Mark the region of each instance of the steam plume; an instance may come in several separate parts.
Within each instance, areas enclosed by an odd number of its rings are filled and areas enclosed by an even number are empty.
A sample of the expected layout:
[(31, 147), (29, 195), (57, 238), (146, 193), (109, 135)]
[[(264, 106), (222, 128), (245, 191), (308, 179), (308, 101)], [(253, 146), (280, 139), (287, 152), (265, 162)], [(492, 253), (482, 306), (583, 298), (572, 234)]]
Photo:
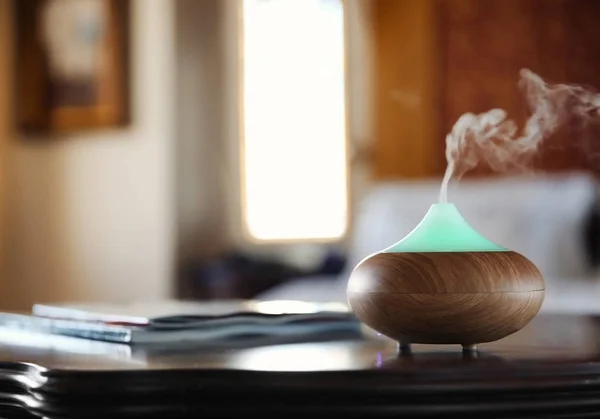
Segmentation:
[(453, 179), (458, 180), (467, 172), (483, 162), (496, 172), (512, 170), (519, 171), (529, 168), (532, 157), (534, 157), (543, 141), (568, 121), (576, 118), (585, 124), (593, 120), (600, 120), (600, 94), (589, 91), (579, 86), (562, 84), (551, 85), (529, 70), (525, 69), (520, 72), (520, 87), (524, 90), (532, 114), (519, 134), (516, 122), (507, 118), (506, 112), (501, 109), (494, 109), (481, 114), (466, 113), (460, 117), (446, 138), (446, 151), (447, 167), (443, 180), (440, 195), (440, 202), (447, 202), (447, 191), (449, 182)]

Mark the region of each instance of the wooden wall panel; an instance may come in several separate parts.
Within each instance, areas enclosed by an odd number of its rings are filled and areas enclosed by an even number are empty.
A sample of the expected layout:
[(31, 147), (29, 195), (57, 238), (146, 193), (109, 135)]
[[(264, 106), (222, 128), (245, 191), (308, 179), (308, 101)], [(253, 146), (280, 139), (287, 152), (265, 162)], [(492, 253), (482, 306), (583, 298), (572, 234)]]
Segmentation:
[[(562, 21), (563, 1), (559, 0), (459, 0), (441, 0), (439, 4), (440, 21), (442, 37), (444, 100), (443, 122), (444, 132), (450, 131), (456, 120), (465, 112), (479, 113), (495, 108), (502, 108), (521, 125), (526, 119), (528, 110), (526, 102), (518, 87), (519, 71), (525, 67), (550, 80), (565, 80), (566, 75), (565, 54), (565, 29)], [(484, 172), (486, 168), (480, 168), (479, 173)]]
[[(10, 0), (0, 0), (0, 220), (4, 220), (0, 224), (0, 272), (5, 273), (4, 267), (7, 260), (5, 255), (6, 243), (10, 243), (6, 238), (8, 230), (6, 220), (7, 195), (6, 190), (6, 178), (8, 162), (6, 153), (9, 141), (13, 140), (12, 109), (14, 96), (12, 90), (13, 60), (12, 56), (13, 48), (12, 28), (13, 24), (10, 18), (12, 10)], [(6, 295), (12, 291), (14, 284), (6, 275), (0, 275), (0, 309), (5, 309)]]
[[(551, 83), (586, 83), (600, 87), (600, 38), (596, 33), (600, 18), (600, 3), (585, 0), (468, 0), (441, 0), (440, 5), (440, 33), (444, 34), (442, 47), (444, 55), (444, 120), (442, 125), (447, 132), (461, 114), (467, 111), (481, 112), (496, 107), (504, 108), (521, 126), (529, 114), (523, 93), (517, 86), (520, 68), (529, 68)], [(539, 154), (533, 163), (535, 168), (548, 171), (587, 168), (588, 162), (581, 147), (585, 133), (575, 131), (570, 127), (566, 127), (554, 136), (545, 141)]]
[[(377, 98), (374, 172), (378, 178), (398, 178), (439, 176), (445, 166), (444, 151), (446, 134), (464, 112), (482, 112), (494, 108), (502, 108), (522, 126), (529, 112), (523, 93), (518, 89), (519, 71), (527, 67), (551, 83), (584, 83), (600, 89), (600, 37), (597, 33), (600, 26), (600, 0), (374, 0), (380, 11), (375, 21), (376, 91)], [(588, 138), (584, 144), (580, 134), (567, 127), (549, 140), (534, 163), (536, 168), (551, 171), (588, 168), (590, 148), (600, 156), (599, 137)], [(403, 107), (393, 101), (390, 95), (399, 85), (406, 91), (418, 92), (422, 100)], [(483, 166), (470, 175), (481, 175), (490, 172)]]
[[(600, 1), (594, 0), (580, 0), (575, 3), (576, 0), (565, 1), (567, 5), (564, 16), (565, 24), (569, 29), (566, 34), (567, 40), (566, 57), (568, 81), (589, 86), (600, 93)], [(579, 155), (584, 157), (582, 163), (586, 168), (600, 175), (600, 123), (587, 128), (585, 138), (576, 137), (571, 139), (571, 143), (575, 143)]]
[(434, 138), (440, 138), (437, 129), (438, 115), (437, 98), (438, 88), (434, 82), (437, 77), (435, 46), (436, 39), (435, 4), (429, 0), (376, 0), (373, 5), (375, 76), (374, 127), (376, 140), (373, 151), (375, 176), (380, 179), (401, 177), (414, 178), (426, 176), (435, 170), (435, 161), (431, 159)]

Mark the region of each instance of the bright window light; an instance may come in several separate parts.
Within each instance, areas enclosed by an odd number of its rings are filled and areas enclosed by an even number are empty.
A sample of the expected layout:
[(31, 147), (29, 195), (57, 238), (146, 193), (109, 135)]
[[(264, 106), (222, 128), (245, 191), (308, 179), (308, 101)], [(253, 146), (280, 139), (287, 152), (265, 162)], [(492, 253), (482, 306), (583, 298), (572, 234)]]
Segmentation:
[(243, 106), (242, 112), (243, 142), (242, 152), (244, 221), (250, 235), (257, 240), (276, 240), (337, 239), (345, 234), (348, 215), (346, 115), (344, 53), (344, 20), (342, 0), (243, 0), (243, 58), (242, 62)]

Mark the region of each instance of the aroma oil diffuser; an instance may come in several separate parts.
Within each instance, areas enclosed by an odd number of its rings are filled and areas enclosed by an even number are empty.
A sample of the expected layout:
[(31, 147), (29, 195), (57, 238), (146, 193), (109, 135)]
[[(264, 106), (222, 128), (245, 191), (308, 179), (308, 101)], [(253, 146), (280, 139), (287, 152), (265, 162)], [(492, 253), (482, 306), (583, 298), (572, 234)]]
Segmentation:
[(521, 329), (536, 316), (544, 299), (545, 287), (542, 275), (533, 263), (520, 254), (497, 245), (484, 238), (467, 223), (453, 204), (449, 203), (434, 203), (418, 226), (402, 240), (390, 247), (365, 259), (356, 266), (349, 280), (347, 292), (349, 304), (359, 319), (375, 330), (398, 341), (401, 347), (406, 348), (412, 343), (433, 344), (460, 344), (465, 349), (475, 349), (477, 344), (498, 340)]

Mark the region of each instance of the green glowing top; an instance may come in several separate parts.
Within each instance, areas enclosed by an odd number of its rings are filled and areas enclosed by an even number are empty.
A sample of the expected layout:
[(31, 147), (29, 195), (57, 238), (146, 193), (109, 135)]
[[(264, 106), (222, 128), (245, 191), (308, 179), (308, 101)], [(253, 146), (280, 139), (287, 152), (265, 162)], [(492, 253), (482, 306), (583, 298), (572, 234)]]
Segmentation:
[(397, 243), (384, 250), (384, 252), (465, 252), (490, 251), (507, 251), (509, 250), (491, 242), (482, 236), (465, 221), (454, 204), (448, 203), (437, 203), (432, 205), (426, 215), (413, 231)]

